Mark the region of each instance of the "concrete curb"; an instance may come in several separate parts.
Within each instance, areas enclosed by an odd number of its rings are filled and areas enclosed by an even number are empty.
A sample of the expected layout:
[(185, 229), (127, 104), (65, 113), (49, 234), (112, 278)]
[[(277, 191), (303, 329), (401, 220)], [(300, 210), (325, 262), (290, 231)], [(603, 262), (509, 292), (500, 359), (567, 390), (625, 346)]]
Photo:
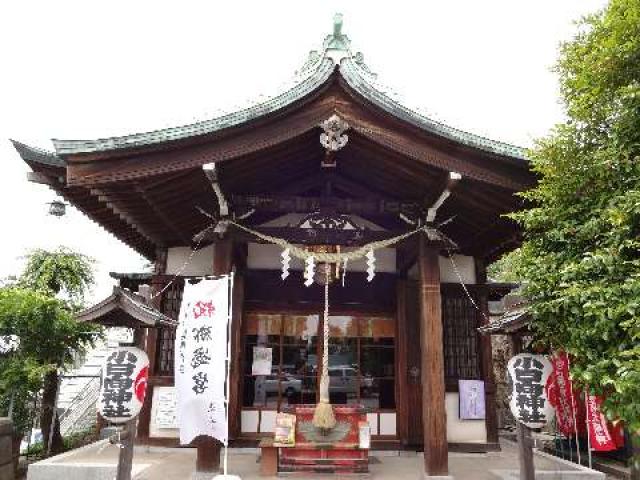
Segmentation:
[[(27, 480), (49, 480), (53, 479), (76, 480), (111, 480), (115, 477), (117, 464), (113, 463), (100, 463), (96, 462), (74, 463), (63, 463), (66, 458), (73, 456), (85, 451), (108, 445), (109, 441), (105, 439), (84, 446), (29, 465), (27, 472)], [(150, 464), (134, 464), (132, 470), (132, 478), (138, 475), (144, 470), (150, 466)]]

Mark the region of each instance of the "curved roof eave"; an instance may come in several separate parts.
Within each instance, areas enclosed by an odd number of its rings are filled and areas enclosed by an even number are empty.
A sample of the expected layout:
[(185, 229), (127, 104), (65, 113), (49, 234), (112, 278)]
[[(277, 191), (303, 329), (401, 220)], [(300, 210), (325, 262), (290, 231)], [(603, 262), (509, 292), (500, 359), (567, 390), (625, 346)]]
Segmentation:
[(362, 68), (352, 57), (345, 57), (340, 63), (340, 72), (350, 87), (376, 105), (394, 116), (410, 123), (424, 130), (471, 147), (492, 153), (527, 161), (526, 149), (503, 142), (494, 140), (455, 128), (430, 118), (404, 106), (376, 88), (365, 77), (361, 72)]
[(15, 140), (11, 140), (14, 147), (25, 162), (30, 163), (35, 163), (51, 167), (65, 168), (66, 164), (65, 160), (54, 153), (43, 149), (29, 146)]
[(297, 82), (288, 90), (265, 101), (235, 112), (229, 113), (219, 117), (186, 125), (130, 135), (93, 140), (66, 140), (52, 139), (57, 155), (66, 155), (108, 151), (131, 148), (150, 145), (189, 138), (213, 133), (230, 127), (234, 127), (277, 111), (303, 98), (324, 84), (332, 74), (335, 64), (330, 58), (319, 56), (315, 64), (306, 68), (298, 75)]
[(292, 86), (283, 92), (265, 101), (235, 112), (229, 113), (215, 118), (186, 125), (130, 135), (92, 140), (52, 140), (58, 156), (104, 152), (152, 145), (210, 134), (260, 118), (282, 109), (309, 95), (322, 86), (330, 77), (337, 64), (340, 73), (348, 85), (365, 98), (388, 113), (425, 131), (479, 150), (527, 162), (526, 149), (461, 130), (423, 115), (393, 99), (376, 86), (375, 76), (365, 64), (360, 53), (353, 54), (346, 46), (335, 56), (330, 47), (326, 47), (323, 54), (312, 51), (308, 61), (299, 73), (294, 77)]

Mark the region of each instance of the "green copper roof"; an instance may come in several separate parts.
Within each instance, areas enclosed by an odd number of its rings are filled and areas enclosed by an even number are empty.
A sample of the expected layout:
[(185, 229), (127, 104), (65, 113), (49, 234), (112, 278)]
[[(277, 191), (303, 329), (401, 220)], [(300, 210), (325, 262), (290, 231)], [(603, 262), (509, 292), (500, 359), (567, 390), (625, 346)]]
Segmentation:
[(329, 79), (337, 64), (340, 73), (354, 90), (382, 109), (424, 130), (466, 145), (492, 153), (525, 160), (525, 149), (505, 143), (493, 140), (449, 126), (405, 106), (393, 99), (379, 83), (376, 76), (367, 66), (360, 52), (352, 53), (350, 40), (342, 31), (342, 16), (338, 14), (334, 19), (333, 32), (324, 39), (323, 52), (312, 51), (307, 61), (294, 78), (290, 87), (283, 92), (266, 100), (241, 110), (223, 115), (219, 117), (186, 125), (130, 135), (93, 140), (53, 140), (57, 155), (64, 155), (97, 152), (144, 146), (208, 134), (241, 124), (277, 111), (303, 98), (324, 84)]
[(430, 118), (397, 102), (374, 85), (371, 73), (363, 62), (358, 60), (354, 55), (342, 60), (340, 66), (340, 72), (352, 88), (381, 108), (393, 115), (426, 130), (463, 144), (502, 155), (525, 159), (525, 149), (507, 143), (494, 140), (461, 130)]
[(52, 152), (29, 146), (15, 140), (11, 140), (13, 145), (25, 162), (33, 162), (54, 167), (65, 167), (66, 163), (64, 160)]

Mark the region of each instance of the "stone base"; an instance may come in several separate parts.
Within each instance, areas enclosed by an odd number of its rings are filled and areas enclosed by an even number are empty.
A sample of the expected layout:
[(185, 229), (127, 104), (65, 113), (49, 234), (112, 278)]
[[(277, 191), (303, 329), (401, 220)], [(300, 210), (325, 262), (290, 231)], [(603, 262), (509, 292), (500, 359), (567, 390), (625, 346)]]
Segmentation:
[(425, 480), (454, 480), (454, 477), (452, 476), (447, 475), (443, 476), (442, 475), (438, 476), (428, 475), (425, 471), (422, 478)]
[[(101, 440), (101, 441), (52, 457), (34, 463), (29, 466), (27, 472), (27, 480), (49, 480), (54, 479), (77, 480), (112, 480), (115, 478), (117, 466), (113, 463), (81, 462), (76, 463), (69, 462), (65, 462), (66, 458), (72, 457), (84, 451), (97, 448), (95, 446), (108, 445), (108, 440)], [(148, 464), (138, 464), (134, 463), (132, 467), (132, 478), (139, 474), (151, 465)]]
[[(603, 473), (587, 469), (582, 470), (564, 471), (543, 471), (537, 470), (535, 473), (536, 480), (603, 480), (607, 477)], [(491, 470), (491, 473), (501, 480), (519, 480), (520, 478), (519, 470)]]
[(213, 480), (213, 479), (218, 477), (219, 475), (221, 476), (223, 475), (215, 472), (200, 472), (194, 471), (191, 475), (191, 480)]

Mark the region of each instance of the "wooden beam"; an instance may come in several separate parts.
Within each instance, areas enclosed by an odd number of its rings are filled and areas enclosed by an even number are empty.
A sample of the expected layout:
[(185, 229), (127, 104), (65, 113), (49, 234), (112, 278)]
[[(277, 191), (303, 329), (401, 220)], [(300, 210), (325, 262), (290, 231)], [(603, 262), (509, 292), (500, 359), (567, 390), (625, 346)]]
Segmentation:
[(232, 195), (231, 201), (235, 208), (254, 209), (260, 212), (289, 213), (308, 213), (315, 212), (328, 205), (340, 214), (376, 215), (381, 214), (387, 214), (396, 216), (400, 213), (407, 215), (416, 215), (420, 210), (420, 206), (414, 202), (402, 202), (390, 200), (380, 197), (369, 197), (365, 199), (348, 199), (333, 197), (329, 199), (321, 197), (313, 197), (264, 194), (266, 195)]
[(27, 180), (32, 183), (42, 184), (54, 187), (61, 187), (59, 180), (49, 175), (47, 175), (41, 172), (36, 172), (32, 171), (27, 173)]
[(172, 231), (184, 244), (189, 244), (190, 240), (183, 230), (176, 228), (175, 222), (170, 218), (167, 215), (162, 209), (158, 208), (154, 200), (150, 198), (146, 190), (141, 187), (140, 185), (136, 184), (135, 189), (140, 195), (148, 206), (150, 210), (154, 212), (156, 216), (160, 219), (167, 229)]
[[(319, 229), (288, 227), (251, 227), (262, 234), (284, 239), (295, 244), (316, 245), (321, 244), (328, 245), (361, 246), (370, 242), (388, 239), (402, 234), (407, 232), (407, 230), (384, 231), (362, 230), (345, 230)], [(265, 243), (253, 235), (238, 228), (232, 226), (229, 230), (228, 235), (240, 241), (250, 241), (258, 243)], [(202, 242), (215, 241), (218, 239), (209, 231)], [(434, 241), (430, 244), (435, 246), (439, 245), (442, 246), (442, 242), (438, 241)]]
[[(486, 413), (485, 420), (487, 435), (487, 443), (499, 445), (498, 426), (496, 398), (496, 389), (494, 376), (492, 350), (492, 339), (491, 335), (483, 335), (477, 332), (480, 349), (481, 361), (481, 371), (482, 377), (485, 383), (485, 399)], [(480, 310), (478, 317), (479, 319), (479, 326), (486, 326), (489, 322), (488, 296), (489, 292), (488, 288), (478, 288), (476, 296), (476, 300)], [(475, 258), (476, 284), (480, 286), (485, 286), (487, 282), (487, 274), (486, 263), (481, 258)]]
[(219, 209), (219, 214), (220, 218), (228, 217), (229, 213), (229, 207), (227, 201), (221, 188), (218, 174), (215, 163), (209, 163), (202, 166), (202, 170), (209, 181), (212, 188), (216, 196), (217, 201)]
[(111, 197), (105, 190), (91, 188), (90, 192), (97, 200), (110, 210), (123, 221), (129, 225), (147, 240), (149, 241), (157, 247), (162, 247), (165, 243), (163, 239), (154, 232), (149, 231), (147, 226), (143, 226), (139, 219), (133, 217), (128, 209), (122, 206), (119, 200)]
[(462, 178), (460, 174), (456, 172), (449, 172), (446, 178), (444, 188), (441, 192), (438, 198), (434, 201), (432, 205), (427, 208), (427, 222), (431, 223), (435, 220), (438, 210), (450, 195), (457, 185), (460, 179)]
[(424, 463), (426, 476), (448, 476), (448, 451), (446, 426), (443, 337), (438, 250), (431, 248), (425, 235), (421, 235), (419, 242), (420, 308), (421, 322), (421, 343), (422, 351), (421, 368), (423, 391), (422, 403), (424, 434)]

